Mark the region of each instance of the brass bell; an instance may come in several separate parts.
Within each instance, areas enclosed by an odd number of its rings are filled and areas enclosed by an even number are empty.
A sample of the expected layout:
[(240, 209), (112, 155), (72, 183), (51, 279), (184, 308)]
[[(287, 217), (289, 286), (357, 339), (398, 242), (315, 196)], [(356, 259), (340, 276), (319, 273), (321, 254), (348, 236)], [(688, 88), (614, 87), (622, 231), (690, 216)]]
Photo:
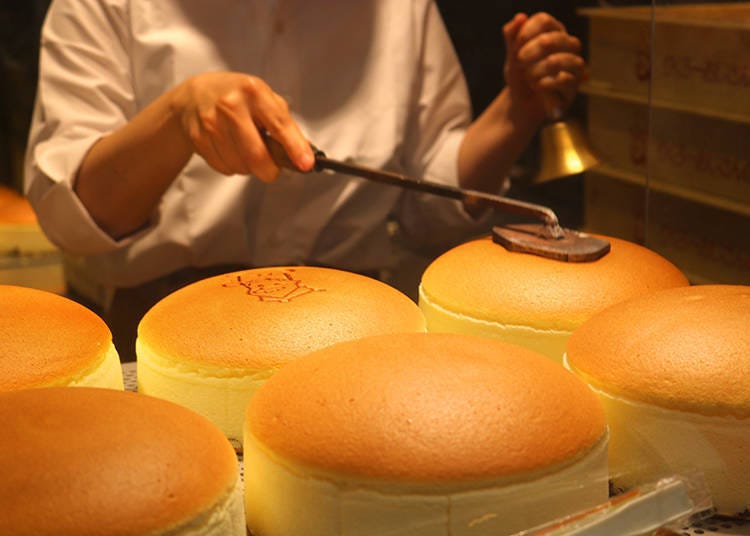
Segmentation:
[(559, 107), (549, 107), (548, 112), (548, 120), (542, 127), (540, 133), (540, 163), (538, 171), (531, 181), (535, 183), (541, 183), (580, 173), (598, 165), (600, 161), (590, 147), (589, 141), (580, 123), (572, 118), (565, 118)]

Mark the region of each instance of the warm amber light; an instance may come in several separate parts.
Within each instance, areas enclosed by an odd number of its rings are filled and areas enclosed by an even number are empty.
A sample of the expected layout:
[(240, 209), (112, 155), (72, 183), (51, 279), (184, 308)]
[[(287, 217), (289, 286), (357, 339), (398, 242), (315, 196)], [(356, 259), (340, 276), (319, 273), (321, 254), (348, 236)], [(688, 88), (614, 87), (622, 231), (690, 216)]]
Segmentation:
[(533, 182), (538, 183), (561, 178), (583, 172), (594, 167), (599, 164), (599, 160), (590, 148), (588, 140), (581, 126), (575, 120), (567, 119), (565, 120), (555, 121), (544, 126), (541, 131), (541, 147), (540, 168)]

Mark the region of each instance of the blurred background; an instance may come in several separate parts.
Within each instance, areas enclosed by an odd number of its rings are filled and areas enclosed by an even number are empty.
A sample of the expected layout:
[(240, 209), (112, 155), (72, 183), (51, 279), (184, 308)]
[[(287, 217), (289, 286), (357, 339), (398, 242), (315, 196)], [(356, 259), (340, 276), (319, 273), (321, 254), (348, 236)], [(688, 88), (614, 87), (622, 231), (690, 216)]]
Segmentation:
[(39, 31), (50, 0), (4, 0), (0, 4), (0, 183), (21, 189), (23, 155), (35, 94)]

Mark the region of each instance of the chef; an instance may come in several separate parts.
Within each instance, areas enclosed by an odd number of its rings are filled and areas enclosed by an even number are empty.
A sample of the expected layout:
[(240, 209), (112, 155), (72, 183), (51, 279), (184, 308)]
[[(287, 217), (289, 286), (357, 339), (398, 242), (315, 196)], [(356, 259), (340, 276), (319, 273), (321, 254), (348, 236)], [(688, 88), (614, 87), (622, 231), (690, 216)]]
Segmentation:
[[(413, 245), (448, 246), (481, 229), (483, 217), (469, 213), (460, 203), (345, 176), (309, 172), (314, 164), (310, 141), (332, 158), (403, 173), (444, 184), (494, 192), (502, 190), (504, 177), (545, 119), (545, 100), (552, 94), (563, 108), (571, 103), (585, 69), (578, 39), (568, 34), (562, 24), (547, 13), (519, 14), (504, 25), (506, 86), (474, 122), (463, 72), (433, 0), (215, 0), (53, 0), (42, 31), (38, 95), (28, 145), (25, 191), (47, 236), (66, 253), (66, 277), (72, 294), (96, 309), (110, 323), (120, 355), (131, 356), (135, 327), (142, 314), (162, 296), (189, 282), (238, 267), (305, 264), (329, 266), (377, 276), (389, 267), (393, 225)], [(281, 143), (300, 172), (279, 169), (267, 153), (261, 130)]]

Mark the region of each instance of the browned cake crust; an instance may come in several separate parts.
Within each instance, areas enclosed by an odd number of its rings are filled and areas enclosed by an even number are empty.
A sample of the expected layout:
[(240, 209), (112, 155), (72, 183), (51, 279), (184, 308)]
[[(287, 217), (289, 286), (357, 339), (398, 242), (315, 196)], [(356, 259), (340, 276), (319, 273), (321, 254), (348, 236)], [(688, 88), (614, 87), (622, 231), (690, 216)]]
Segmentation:
[(71, 300), (52, 293), (35, 289), (0, 284), (0, 389), (5, 391), (39, 386), (62, 385), (100, 363), (111, 346), (111, 332), (103, 320), (90, 310)]
[(153, 307), (144, 317), (139, 326), (138, 337), (163, 358), (184, 362), (250, 369), (264, 369), (276, 366), (333, 343), (375, 334), (405, 331), (424, 331), (424, 318), (417, 305), (401, 292), (379, 281), (349, 272), (315, 267), (280, 267), (242, 271), (205, 279), (176, 291)]
[(659, 255), (639, 245), (614, 238), (601, 236), (611, 242), (611, 252), (594, 262), (568, 263), (529, 254), (510, 252), (488, 238), (467, 242), (447, 252), (435, 260), (424, 272), (421, 283), (423, 293), (431, 302), (452, 312), (483, 320), (543, 329), (571, 330), (600, 310), (619, 301), (657, 289), (688, 285), (688, 281), (678, 268)]
[(4, 186), (0, 185), (0, 224), (32, 224), (37, 222), (36, 216), (28, 200), (16, 191)]
[(251, 401), (247, 414), (247, 429), (274, 454), (296, 462), (344, 476), (381, 478), (399, 481), (434, 482), (456, 482), (513, 477), (575, 459), (588, 451), (606, 433), (603, 407), (588, 386), (558, 364), (531, 351), (496, 340), (453, 334), (411, 334), (376, 336), (335, 345), (288, 364), (262, 386)]
[(230, 490), (237, 477), (238, 468), (234, 451), (222, 433), (205, 419), (177, 405), (136, 393), (83, 387), (58, 387), (26, 390), (0, 394), (0, 493), (0, 534), (27, 535), (75, 534), (98, 535), (141, 535), (168, 528), (203, 512)]
[(613, 306), (593, 317), (572, 334), (567, 346), (567, 359), (570, 366), (594, 386), (615, 395), (671, 408), (710, 414), (734, 415), (743, 418), (750, 418), (750, 287), (729, 285), (702, 285), (660, 291)]

